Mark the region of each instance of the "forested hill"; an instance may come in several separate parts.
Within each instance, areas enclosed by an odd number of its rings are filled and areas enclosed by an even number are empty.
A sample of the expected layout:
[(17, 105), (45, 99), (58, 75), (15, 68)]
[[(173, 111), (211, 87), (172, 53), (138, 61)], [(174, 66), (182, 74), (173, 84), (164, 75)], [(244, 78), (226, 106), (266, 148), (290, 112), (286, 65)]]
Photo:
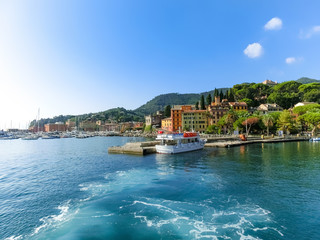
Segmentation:
[[(212, 91), (200, 93), (194, 93), (184, 94), (174, 93), (162, 94), (156, 97), (149, 101), (145, 104), (134, 110), (137, 114), (145, 115), (153, 113), (159, 110), (164, 110), (165, 106), (170, 105), (189, 105), (187, 104), (195, 105), (198, 100), (199, 102), (202, 94), (205, 98), (210, 92), (211, 96), (213, 93), (213, 89)], [(220, 88), (216, 90), (222, 91), (224, 93), (230, 88)]]
[(320, 83), (320, 80), (313, 79), (305, 77), (303, 77), (295, 81), (303, 84), (313, 83), (316, 82), (316, 83)]

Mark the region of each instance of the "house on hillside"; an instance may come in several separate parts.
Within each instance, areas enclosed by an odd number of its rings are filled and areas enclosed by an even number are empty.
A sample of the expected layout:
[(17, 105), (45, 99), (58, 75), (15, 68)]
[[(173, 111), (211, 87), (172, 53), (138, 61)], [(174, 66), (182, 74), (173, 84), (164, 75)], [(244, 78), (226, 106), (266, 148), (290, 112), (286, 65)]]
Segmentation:
[(316, 102), (300, 102), (296, 104), (295, 103), (294, 107), (303, 106), (311, 104), (316, 104)]
[(280, 106), (274, 103), (275, 104), (270, 104), (266, 103), (268, 104), (262, 104), (257, 108), (257, 112), (258, 111), (264, 114), (267, 114), (271, 112), (276, 112), (283, 111), (283, 108)]
[(277, 82), (276, 81), (268, 80), (268, 79), (264, 81), (261, 83), (267, 85), (272, 86), (277, 85)]

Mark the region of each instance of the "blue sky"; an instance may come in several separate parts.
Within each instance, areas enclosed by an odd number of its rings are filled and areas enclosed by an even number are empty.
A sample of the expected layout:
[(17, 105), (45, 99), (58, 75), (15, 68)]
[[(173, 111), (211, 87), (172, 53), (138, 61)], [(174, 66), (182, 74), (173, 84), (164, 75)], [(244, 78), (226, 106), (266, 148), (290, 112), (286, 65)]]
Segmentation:
[(39, 107), (41, 117), (51, 117), (62, 114), (79, 114), (106, 110), (114, 107), (137, 108), (159, 94), (174, 92), (183, 93), (199, 93), (221, 87), (231, 87), (235, 84), (245, 82), (260, 82), (269, 79), (280, 82), (297, 79), (303, 76), (320, 79), (320, 17), (319, 13), (320, 1), (267, 1), (263, 0), (179, 1), (166, 0), (156, 1), (143, 0), (109, 1), (58, 1), (6, 1), (0, 0), (0, 80), (1, 92), (0, 97), (1, 111), (0, 128), (11, 127), (25, 127), (28, 121), (35, 118)]

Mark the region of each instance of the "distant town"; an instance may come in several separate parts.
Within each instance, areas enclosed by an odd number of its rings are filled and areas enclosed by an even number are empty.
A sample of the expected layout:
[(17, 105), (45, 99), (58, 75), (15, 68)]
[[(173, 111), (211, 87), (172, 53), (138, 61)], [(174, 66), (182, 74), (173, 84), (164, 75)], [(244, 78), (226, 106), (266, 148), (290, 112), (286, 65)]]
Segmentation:
[[(121, 121), (113, 119), (96, 120), (94, 114), (84, 119), (76, 116), (71, 117), (65, 121), (59, 121), (52, 123), (40, 123), (41, 121), (34, 121), (27, 131), (31, 133), (37, 133), (41, 132), (46, 133), (60, 133), (76, 131), (93, 132), (111, 132), (115, 134), (123, 134), (132, 132), (149, 134), (154, 133), (159, 129), (170, 132), (195, 131), (200, 133), (215, 134), (237, 134), (241, 133), (266, 134), (287, 134), (310, 133), (314, 135), (320, 123), (320, 84), (317, 80), (304, 83), (293, 81), (286, 82), (279, 84), (270, 80), (265, 80), (264, 82), (256, 84), (239, 84), (225, 91), (215, 89), (212, 94), (201, 95), (200, 99), (193, 104), (176, 105), (174, 104), (164, 106), (162, 110), (156, 111), (154, 113), (144, 115), (144, 121)], [(18, 129), (7, 129), (7, 133), (18, 132)], [(304, 100), (317, 100), (315, 101), (302, 101)], [(1, 134), (4, 135), (3, 129)]]

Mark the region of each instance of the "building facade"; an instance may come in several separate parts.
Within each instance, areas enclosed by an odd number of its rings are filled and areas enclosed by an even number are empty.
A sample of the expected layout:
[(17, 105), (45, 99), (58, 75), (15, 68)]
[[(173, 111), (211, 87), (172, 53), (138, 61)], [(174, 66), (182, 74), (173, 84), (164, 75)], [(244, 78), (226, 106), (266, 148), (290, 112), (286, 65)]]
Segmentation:
[(63, 132), (67, 130), (67, 128), (65, 124), (61, 122), (58, 122), (54, 123), (49, 123), (44, 125), (44, 128), (45, 132), (55, 132), (53, 131)]
[(145, 116), (145, 120), (146, 126), (150, 126), (151, 125), (157, 127), (161, 127), (161, 121), (163, 118), (163, 112), (158, 110), (156, 114), (153, 114)]
[(257, 111), (261, 112), (263, 114), (267, 114), (271, 112), (276, 112), (283, 111), (283, 108), (280, 106), (276, 104), (261, 104), (257, 109)]
[(182, 111), (192, 110), (193, 108), (193, 106), (189, 105), (174, 105), (171, 109), (172, 128), (172, 131), (182, 131)]
[(185, 131), (192, 131), (201, 132), (201, 133), (205, 132), (208, 126), (208, 115), (206, 110), (186, 110), (181, 112), (182, 120), (182, 130)]
[(209, 120), (208, 124), (211, 125), (217, 124), (222, 117), (230, 110), (230, 106), (228, 102), (226, 101), (224, 101), (220, 102), (220, 98), (218, 95), (216, 98), (215, 96), (215, 101), (211, 103), (212, 104), (208, 106), (208, 112), (210, 113), (211, 117)]
[(172, 131), (172, 119), (170, 118), (164, 118), (166, 119), (162, 119), (161, 124), (161, 128), (164, 130), (168, 131)]

